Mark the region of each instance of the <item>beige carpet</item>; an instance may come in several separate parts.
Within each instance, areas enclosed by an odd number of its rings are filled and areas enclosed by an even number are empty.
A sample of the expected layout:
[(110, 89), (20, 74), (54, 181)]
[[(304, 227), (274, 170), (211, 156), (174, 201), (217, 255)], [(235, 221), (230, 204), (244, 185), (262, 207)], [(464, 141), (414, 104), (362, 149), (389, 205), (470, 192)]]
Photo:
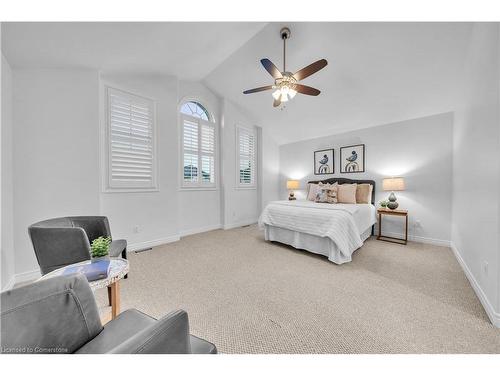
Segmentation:
[[(215, 343), (221, 353), (500, 353), (500, 330), (492, 326), (450, 249), (415, 243), (404, 246), (370, 239), (355, 254), (352, 263), (337, 266), (323, 257), (281, 245), (264, 242), (262, 233), (254, 226), (224, 231), (220, 230), (187, 237), (178, 242), (156, 248), (147, 252), (130, 255), (131, 271), (128, 279), (122, 282), (122, 310), (135, 307), (157, 318), (178, 307), (189, 312), (191, 332)], [(99, 304), (105, 306), (106, 295), (104, 290), (98, 294)]]

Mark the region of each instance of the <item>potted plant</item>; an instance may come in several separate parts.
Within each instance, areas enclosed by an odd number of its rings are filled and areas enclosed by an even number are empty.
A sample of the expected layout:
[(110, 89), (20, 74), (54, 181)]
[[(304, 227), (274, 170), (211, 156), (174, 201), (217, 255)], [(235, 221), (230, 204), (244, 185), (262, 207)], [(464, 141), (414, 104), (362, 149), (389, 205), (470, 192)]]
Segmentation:
[(380, 205), (382, 208), (386, 208), (388, 203), (388, 201), (386, 200), (382, 200), (381, 202), (380, 200)]
[(100, 236), (92, 241), (91, 248), (91, 262), (95, 262), (109, 258), (109, 249), (111, 241), (111, 237), (106, 237)]

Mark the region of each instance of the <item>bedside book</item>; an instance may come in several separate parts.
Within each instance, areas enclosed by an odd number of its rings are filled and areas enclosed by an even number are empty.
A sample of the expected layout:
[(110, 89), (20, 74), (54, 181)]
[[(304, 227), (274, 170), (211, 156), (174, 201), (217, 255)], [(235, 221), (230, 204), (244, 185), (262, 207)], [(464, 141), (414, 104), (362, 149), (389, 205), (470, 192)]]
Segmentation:
[(103, 260), (83, 265), (77, 265), (68, 267), (64, 270), (63, 275), (68, 275), (78, 273), (83, 273), (86, 277), (89, 282), (101, 279), (107, 278), (109, 273), (110, 261), (108, 260)]

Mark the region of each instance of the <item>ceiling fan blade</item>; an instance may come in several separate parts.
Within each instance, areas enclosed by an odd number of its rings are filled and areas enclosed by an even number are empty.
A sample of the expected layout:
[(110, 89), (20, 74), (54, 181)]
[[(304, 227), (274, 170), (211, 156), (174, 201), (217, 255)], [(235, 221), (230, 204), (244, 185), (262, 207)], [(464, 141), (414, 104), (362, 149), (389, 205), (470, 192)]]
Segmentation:
[(328, 64), (326, 59), (321, 59), (309, 65), (293, 74), (293, 77), (298, 81), (302, 80), (315, 73), (323, 68)]
[(269, 90), (273, 88), (272, 84), (271, 85), (265, 86), (252, 89), (244, 91), (244, 92), (242, 93), (247, 94), (258, 92)]
[(321, 93), (321, 91), (309, 86), (298, 84), (295, 85), (295, 90), (298, 92), (306, 95), (317, 96)]
[(282, 103), (280, 102), (282, 101), (278, 100), (275, 99), (273, 103), (273, 107), (277, 107)]
[(282, 74), (281, 73), (278, 69), (269, 59), (265, 58), (260, 60), (262, 61), (261, 62), (264, 67), (270, 74), (274, 79), (282, 78)]

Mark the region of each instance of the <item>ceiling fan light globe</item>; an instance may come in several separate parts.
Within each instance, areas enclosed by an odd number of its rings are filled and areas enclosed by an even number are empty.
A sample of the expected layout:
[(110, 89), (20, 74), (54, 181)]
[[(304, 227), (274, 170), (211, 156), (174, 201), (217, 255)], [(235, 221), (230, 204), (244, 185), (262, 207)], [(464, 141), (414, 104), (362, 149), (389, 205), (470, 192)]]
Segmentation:
[(298, 92), (293, 89), (289, 89), (288, 94), (288, 95), (290, 99), (294, 98), (294, 97), (297, 93)]
[(288, 95), (286, 94), (281, 94), (281, 98), (280, 101), (283, 102), (287, 102), (288, 100)]
[(279, 99), (281, 95), (281, 91), (279, 89), (275, 91), (274, 91), (272, 95), (275, 100), (278, 100)]

